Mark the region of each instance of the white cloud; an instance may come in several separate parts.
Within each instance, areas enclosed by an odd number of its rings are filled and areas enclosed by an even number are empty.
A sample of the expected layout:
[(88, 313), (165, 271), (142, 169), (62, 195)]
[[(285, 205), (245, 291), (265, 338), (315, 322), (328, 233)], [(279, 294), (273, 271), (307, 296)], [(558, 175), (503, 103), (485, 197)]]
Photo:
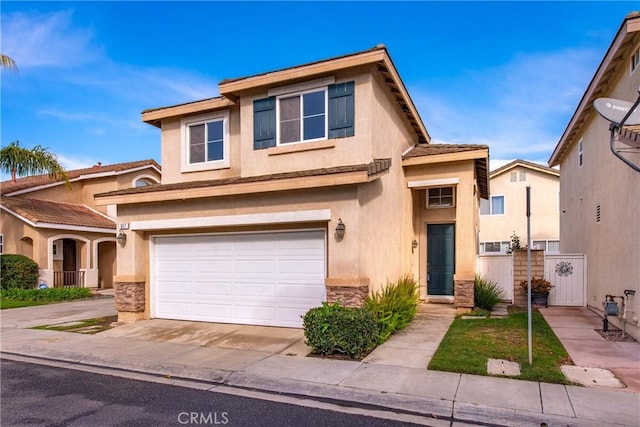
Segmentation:
[(16, 62), (20, 70), (32, 67), (70, 67), (98, 59), (101, 55), (101, 51), (96, 45), (91, 45), (92, 31), (88, 29), (79, 29), (72, 26), (72, 11), (29, 15), (22, 13), (11, 13), (2, 17), (2, 45), (3, 53), (13, 58)]
[(434, 139), (461, 144), (484, 144), (489, 146), (491, 158), (506, 160), (520, 158), (545, 164), (569, 120), (597, 65), (598, 52), (582, 49), (566, 49), (561, 51), (544, 53), (519, 54), (503, 66), (468, 72), (445, 81), (431, 82), (421, 82), (420, 87), (411, 87), (410, 91), (426, 125)]

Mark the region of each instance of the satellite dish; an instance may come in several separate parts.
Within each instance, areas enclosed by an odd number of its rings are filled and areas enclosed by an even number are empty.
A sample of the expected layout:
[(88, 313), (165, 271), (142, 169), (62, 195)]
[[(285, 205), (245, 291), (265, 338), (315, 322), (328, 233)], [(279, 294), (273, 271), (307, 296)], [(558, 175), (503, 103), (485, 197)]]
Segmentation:
[[(622, 121), (634, 105), (633, 103), (621, 100), (610, 98), (599, 98), (594, 101), (593, 105), (596, 111), (604, 118), (610, 122), (618, 124)], [(626, 126), (631, 126), (640, 125), (640, 110), (637, 106), (629, 116), (623, 125)]]

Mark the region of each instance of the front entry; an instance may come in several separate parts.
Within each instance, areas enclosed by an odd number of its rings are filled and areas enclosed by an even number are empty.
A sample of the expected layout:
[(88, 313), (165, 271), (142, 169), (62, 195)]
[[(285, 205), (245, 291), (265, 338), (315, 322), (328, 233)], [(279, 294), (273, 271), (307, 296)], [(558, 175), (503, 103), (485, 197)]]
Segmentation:
[(454, 296), (454, 291), (455, 256), (454, 239), (454, 224), (427, 224), (427, 294), (433, 296)]

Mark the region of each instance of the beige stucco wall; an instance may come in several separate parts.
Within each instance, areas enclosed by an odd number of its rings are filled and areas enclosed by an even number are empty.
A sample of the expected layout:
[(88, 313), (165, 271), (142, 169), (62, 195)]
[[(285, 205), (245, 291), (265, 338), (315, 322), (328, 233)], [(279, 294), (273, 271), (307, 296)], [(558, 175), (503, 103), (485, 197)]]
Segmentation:
[(414, 213), (412, 224), (419, 246), (412, 259), (412, 263), (416, 263), (415, 254), (418, 254), (418, 268), (413, 267), (414, 271), (419, 271), (419, 280), (421, 295), (426, 295), (427, 229), (427, 224), (438, 224), (451, 223), (455, 224), (455, 253), (456, 259), (454, 280), (472, 280), (475, 275), (478, 219), (477, 213), (478, 199), (477, 190), (474, 190), (476, 181), (475, 172), (475, 165), (473, 160), (460, 161), (405, 167), (406, 182), (436, 179), (458, 178), (459, 182), (456, 186), (456, 206), (452, 208), (444, 208), (426, 209), (426, 189), (413, 189)]
[[(509, 241), (514, 231), (520, 238), (522, 246), (526, 245), (527, 233), (526, 200), (526, 186), (531, 186), (531, 240), (559, 240), (559, 177), (521, 166), (517, 166), (496, 176), (490, 180), (491, 196), (504, 196), (505, 204), (505, 213), (501, 215), (480, 215), (480, 231), (479, 238), (480, 242)], [(526, 172), (526, 181), (510, 182), (510, 172)]]
[[(625, 289), (636, 289), (636, 295), (630, 298), (630, 319), (640, 315), (640, 236), (640, 175), (614, 156), (609, 149), (609, 122), (592, 112), (586, 130), (575, 139), (571, 147), (561, 160), (561, 177), (560, 181), (561, 201), (560, 227), (561, 253), (585, 253), (587, 257), (587, 304), (601, 311), (606, 294), (621, 295)], [(636, 69), (631, 76), (627, 67), (619, 67), (619, 73), (613, 78), (615, 89), (603, 96), (630, 101), (635, 100), (640, 82), (640, 70)], [(639, 339), (640, 331), (637, 323), (629, 323), (626, 330)], [(583, 138), (583, 167), (578, 166), (578, 141)], [(601, 222), (596, 221), (596, 206), (600, 206)], [(640, 153), (634, 159), (636, 165), (640, 164)], [(628, 63), (628, 58), (624, 58), (624, 63)]]

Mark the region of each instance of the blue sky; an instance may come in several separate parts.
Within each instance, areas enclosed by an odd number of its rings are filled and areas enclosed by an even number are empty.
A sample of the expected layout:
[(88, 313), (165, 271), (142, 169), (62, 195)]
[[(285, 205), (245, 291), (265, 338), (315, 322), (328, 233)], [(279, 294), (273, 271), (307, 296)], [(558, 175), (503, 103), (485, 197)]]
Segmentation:
[(2, 1), (0, 50), (18, 63), (19, 73), (1, 71), (1, 145), (18, 139), (25, 148), (40, 144), (51, 149), (68, 169), (153, 158), (160, 162), (160, 130), (140, 121), (141, 110), (192, 101), (217, 95), (217, 83), (222, 79), (250, 75), (367, 49), (381, 43), (385, 44), (435, 143), (488, 144), (493, 169), (517, 157), (545, 164), (626, 14), (640, 8), (639, 1), (567, 2), (177, 2), (34, 2)]

